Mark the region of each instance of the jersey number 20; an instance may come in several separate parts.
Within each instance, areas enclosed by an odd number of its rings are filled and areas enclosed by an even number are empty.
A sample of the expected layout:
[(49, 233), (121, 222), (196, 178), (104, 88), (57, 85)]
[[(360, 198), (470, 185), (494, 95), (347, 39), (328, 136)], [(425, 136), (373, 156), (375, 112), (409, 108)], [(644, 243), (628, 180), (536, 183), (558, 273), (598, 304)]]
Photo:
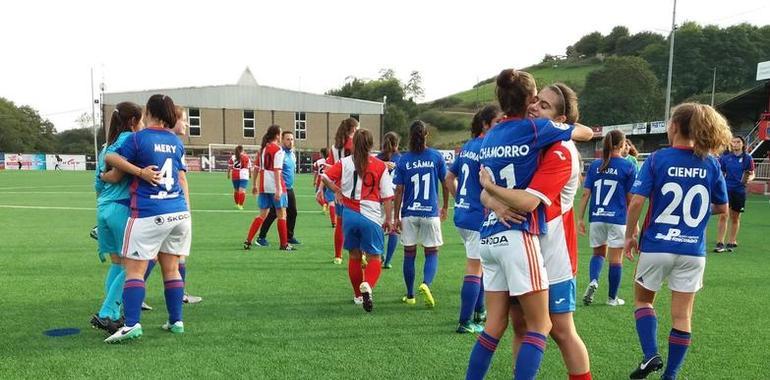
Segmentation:
[[(667, 182), (662, 186), (661, 191), (663, 195), (673, 193), (674, 198), (671, 202), (655, 220), (655, 223), (674, 225), (679, 225), (681, 218), (683, 218), (686, 225), (693, 228), (698, 226), (705, 217), (707, 213), (709, 205), (709, 193), (705, 186), (699, 184), (692, 187), (684, 194), (680, 184), (673, 182)], [(696, 196), (700, 196), (700, 207), (696, 216), (692, 216), (692, 204)], [(680, 203), (682, 206), (681, 216), (673, 214), (679, 210)]]

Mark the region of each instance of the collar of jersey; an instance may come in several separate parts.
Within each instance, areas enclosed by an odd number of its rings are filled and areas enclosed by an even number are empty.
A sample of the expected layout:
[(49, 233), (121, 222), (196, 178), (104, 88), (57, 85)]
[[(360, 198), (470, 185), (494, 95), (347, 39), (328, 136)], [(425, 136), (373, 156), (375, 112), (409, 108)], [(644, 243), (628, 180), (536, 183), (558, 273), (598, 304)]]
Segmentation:
[(171, 130), (158, 125), (159, 124), (156, 124), (146, 127), (146, 129), (158, 130), (163, 131), (167, 131), (171, 132)]
[(498, 122), (501, 123), (511, 121), (519, 120), (523, 120), (523, 118), (521, 117), (511, 116), (509, 117), (507, 116), (503, 118)]
[(675, 149), (685, 150), (689, 150), (691, 151), (695, 149), (692, 147), (679, 145), (675, 145), (671, 147)]

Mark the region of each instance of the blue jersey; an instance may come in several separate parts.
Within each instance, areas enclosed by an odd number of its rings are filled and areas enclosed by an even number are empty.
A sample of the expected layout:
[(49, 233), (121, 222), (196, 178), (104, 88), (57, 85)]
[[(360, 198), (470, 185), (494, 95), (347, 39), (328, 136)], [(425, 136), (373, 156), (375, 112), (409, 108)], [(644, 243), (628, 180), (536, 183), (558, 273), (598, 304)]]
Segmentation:
[[(555, 142), (570, 140), (574, 126), (566, 124), (555, 123), (547, 119), (525, 119), (509, 118), (503, 120), (493, 128), (487, 132), (480, 150), (480, 163), (484, 166), (484, 170), (488, 170), (497, 185), (508, 188), (526, 189), (535, 173), (542, 149), (546, 148)], [(518, 230), (527, 231), (534, 234), (540, 234), (546, 231), (546, 225), (544, 209), (541, 204), (536, 211), (527, 215), (527, 220), (520, 224), (512, 224), (510, 228), (498, 222), (494, 212), (489, 212), (482, 223), (480, 234), (483, 238), (508, 230)]]
[(129, 185), (133, 177), (127, 174), (117, 183), (108, 183), (101, 180), (100, 174), (107, 171), (106, 169), (105, 158), (108, 153), (113, 153), (131, 136), (132, 132), (122, 132), (112, 144), (104, 147), (98, 158), (97, 163), (95, 185), (95, 189), (97, 193), (97, 205), (101, 206), (110, 202), (124, 202), (127, 207), (130, 196), (129, 191)]
[(711, 204), (723, 205), (728, 202), (725, 180), (717, 160), (709, 155), (705, 160), (695, 155), (692, 149), (674, 147), (660, 150), (650, 155), (643, 165), (631, 192), (649, 198), (650, 202), (640, 241), (640, 252), (667, 253), (697, 256), (705, 256), (705, 231), (711, 211)]
[(745, 193), (745, 186), (742, 182), (744, 172), (754, 171), (754, 163), (752, 157), (746, 153), (741, 153), (740, 155), (736, 155), (731, 152), (727, 152), (719, 158), (721, 169), (724, 174), (728, 191), (733, 192)]
[(454, 215), (454, 222), (457, 227), (474, 231), (479, 231), (484, 215), (484, 208), (481, 203), (480, 196), (482, 191), (478, 174), (480, 170), (479, 153), (483, 141), (483, 137), (477, 137), (467, 142), (462, 148), (450, 169), (457, 179), (458, 184), (455, 196)]
[(589, 222), (601, 222), (620, 225), (626, 225), (627, 196), (630, 192), (636, 177), (636, 167), (626, 159), (618, 157), (610, 157), (609, 166), (602, 172), (598, 172), (602, 164), (601, 158), (591, 163), (584, 181), (584, 187), (591, 190), (591, 198), (589, 206)]
[[(401, 154), (397, 152), (395, 152), (391, 154), (390, 160), (385, 160), (384, 154), (382, 153), (377, 154), (377, 158), (384, 162), (392, 162), (396, 165), (398, 163), (401, 156)], [(395, 171), (395, 167), (392, 169), (388, 169), (389, 173), (392, 177)]]
[(434, 217), (439, 216), (438, 197), (438, 190), (439, 182), (443, 182), (446, 175), (446, 165), (442, 155), (436, 149), (427, 148), (419, 153), (407, 152), (400, 157), (395, 169), (395, 175), (393, 181), (393, 185), (403, 185), (403, 200), (401, 212), (401, 216)]
[(286, 189), (293, 189), (296, 167), (296, 159), (293, 150), (282, 148), (284, 152), (284, 159), (283, 166), (281, 171), (282, 177), (286, 186)]
[(179, 184), (179, 170), (187, 170), (184, 161), (184, 147), (182, 141), (169, 129), (151, 127), (135, 133), (115, 151), (140, 169), (154, 164), (161, 173), (161, 184), (155, 186), (135, 176), (130, 186), (131, 196), (130, 202), (132, 217), (141, 218), (176, 212), (189, 211), (184, 194)]

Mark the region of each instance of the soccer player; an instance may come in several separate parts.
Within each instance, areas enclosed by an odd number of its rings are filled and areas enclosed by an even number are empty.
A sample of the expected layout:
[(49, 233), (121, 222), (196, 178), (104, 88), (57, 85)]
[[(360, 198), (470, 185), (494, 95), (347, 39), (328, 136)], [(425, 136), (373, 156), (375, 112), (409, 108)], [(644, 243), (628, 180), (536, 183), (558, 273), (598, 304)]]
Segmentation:
[(467, 258), (464, 279), (461, 291), (461, 302), (457, 333), (480, 333), (483, 329), (483, 325), (486, 313), (484, 305), (481, 262), (479, 254), (479, 231), (484, 215), (484, 207), (480, 201), (481, 187), (479, 181), (480, 166), (478, 157), (483, 138), (483, 134), (500, 120), (502, 112), (497, 105), (488, 105), (474, 115), (471, 125), (471, 140), (464, 144), (447, 174), (447, 183), (449, 191), (455, 199), (454, 212), (454, 223), (463, 241)]
[[(400, 136), (396, 133), (391, 131), (384, 135), (382, 140), (382, 150), (376, 157), (387, 164), (389, 174), (392, 176), (396, 165), (400, 157), (400, 154), (398, 148), (400, 140)], [(398, 243), (398, 233), (395, 229), (391, 229), (388, 235), (387, 245), (385, 259), (383, 262), (383, 269), (391, 269), (392, 267), (391, 261)]]
[(621, 152), (622, 156), (627, 160), (633, 164), (637, 172), (639, 171), (640, 167), (638, 161), (638, 151), (633, 143), (630, 139), (626, 139), (623, 150)]
[[(319, 152), (320, 154), (320, 158), (312, 163), (314, 177), (313, 178), (315, 196), (316, 194), (316, 200), (322, 208), (324, 213), (328, 213), (329, 209), (329, 202), (325, 196), (325, 194), (320, 191), (321, 189), (322, 175), (326, 168), (326, 156), (328, 155), (328, 151), (326, 148), (322, 148)], [(336, 216), (330, 216), (330, 220), (333, 226), (334, 224)], [(333, 203), (333, 193), (331, 198)]]
[[(362, 305), (365, 311), (371, 312), (373, 308), (372, 292), (375, 287), (381, 273), (381, 262), (380, 257), (383, 252), (383, 229), (388, 233), (392, 228), (392, 210), (393, 186), (385, 163), (369, 154), (373, 145), (373, 137), (369, 131), (362, 129), (354, 133), (352, 156), (345, 157), (326, 170), (322, 177), (328, 187), (334, 191), (344, 206), (342, 219), (344, 234), (344, 248), (349, 251), (348, 273), (354, 292), (354, 303)], [(381, 224), (380, 204), (385, 208), (384, 221)], [(362, 263), (362, 255), (366, 256), (366, 261)]]
[(56, 161), (54, 170), (57, 171), (62, 171), (61, 165), (63, 160), (62, 159), (57, 153), (55, 156), (55, 159)]
[(271, 125), (262, 138), (261, 149), (259, 180), (253, 182), (252, 194), (258, 195), (258, 205), (261, 213), (253, 221), (248, 232), (247, 240), (242, 244), (245, 250), (250, 250), (254, 238), (268, 214), (271, 207), (275, 207), (278, 220), (278, 231), (280, 244), (279, 249), (285, 251), (292, 251), (297, 250), (288, 241), (286, 218), (286, 209), (288, 205), (288, 200), (285, 189), (285, 184), (281, 173), (284, 160), (284, 151), (278, 144), (282, 129), (277, 125)]
[(724, 174), (727, 186), (729, 202), (729, 216), (730, 226), (728, 244), (724, 244), (727, 235), (728, 213), (720, 214), (719, 218), (716, 248), (714, 252), (721, 253), (726, 251), (732, 252), (738, 247), (737, 238), (740, 226), (740, 218), (745, 209), (746, 197), (746, 186), (755, 176), (755, 168), (753, 159), (746, 151), (745, 140), (739, 136), (733, 136), (730, 142), (730, 151), (723, 154), (719, 159), (721, 169)]
[[(579, 233), (586, 235), (585, 212), (590, 199), (590, 213), (589, 217), (590, 227), (590, 244), (593, 249), (593, 255), (590, 262), (589, 273), (590, 282), (583, 296), (584, 305), (590, 305), (594, 299), (594, 294), (598, 288), (601, 271), (606, 256), (609, 251), (609, 286), (607, 305), (618, 306), (624, 305), (625, 301), (617, 297), (622, 275), (623, 250), (626, 225), (626, 213), (628, 201), (631, 196), (630, 191), (635, 179), (637, 170), (631, 163), (620, 155), (626, 140), (624, 134), (618, 130), (612, 130), (603, 138), (603, 156), (601, 160), (595, 160), (588, 169), (584, 183), (584, 189), (579, 208)], [(632, 231), (637, 227), (633, 224)]]
[(116, 332), (122, 324), (121, 311), (122, 296), (125, 279), (125, 272), (119, 252), (123, 245), (124, 232), (129, 215), (129, 185), (131, 181), (130, 177), (117, 170), (107, 170), (105, 163), (105, 155), (115, 152), (129, 137), (132, 133), (142, 129), (142, 111), (139, 105), (129, 102), (122, 102), (117, 105), (111, 116), (109, 131), (106, 143), (98, 157), (95, 184), (95, 189), (97, 193), (97, 232), (99, 247), (99, 257), (102, 262), (106, 261), (105, 256), (109, 255), (111, 263), (104, 282), (105, 297), (99, 312), (91, 318), (91, 324), (96, 328), (102, 329), (112, 334)]
[[(352, 137), (359, 125), (358, 121), (354, 118), (347, 118), (341, 122), (337, 129), (335, 136), (335, 142), (326, 160), (327, 167), (332, 165), (351, 154), (353, 149)], [(335, 229), (334, 234), (334, 249), (335, 255), (332, 263), (339, 265), (342, 264), (342, 256), (343, 236), (342, 223), (343, 205), (336, 201), (342, 201), (335, 198), (334, 207), (335, 205), (336, 222), (333, 224)], [(325, 187), (323, 181), (321, 185), (322, 191)]]
[(170, 317), (162, 328), (173, 333), (183, 333), (182, 311), (184, 284), (178, 269), (179, 257), (189, 255), (191, 240), (191, 216), (189, 210), (189, 194), (185, 172), (183, 143), (173, 132), (177, 119), (173, 100), (168, 96), (157, 94), (150, 97), (145, 108), (145, 119), (148, 127), (132, 135), (114, 153), (106, 154), (106, 163), (134, 176), (131, 186), (131, 216), (127, 223), (122, 253), (126, 274), (123, 296), (125, 315), (125, 325), (104, 341), (110, 343), (138, 338), (144, 333), (140, 324), (141, 304), (145, 297), (145, 283), (143, 278), (148, 261), (156, 257), (163, 270), (166, 305)]
[(635, 252), (640, 252), (635, 275), (635, 309), (636, 328), (644, 357), (640, 364), (630, 375), (630, 379), (642, 379), (663, 367), (663, 361), (658, 353), (657, 340), (657, 319), (653, 304), (657, 293), (666, 279), (671, 292), (671, 317), (673, 325), (669, 335), (669, 347), (667, 363), (662, 379), (676, 379), (691, 341), (691, 322), (695, 294), (702, 287), (706, 258), (705, 231), (710, 214), (727, 213), (728, 196), (724, 177), (717, 159), (711, 156), (730, 142), (731, 133), (725, 118), (709, 106), (685, 102), (674, 109), (667, 129), (668, 139), (672, 146), (653, 153), (645, 161), (631, 191), (633, 195), (628, 212), (628, 226), (638, 223), (644, 202), (649, 198), (649, 205), (642, 234), (638, 239), (633, 230), (627, 228), (625, 236), (625, 255), (633, 261)]
[[(515, 377), (521, 379), (535, 378), (541, 362), (551, 324), (549, 316), (548, 278), (540, 251), (538, 236), (546, 227), (544, 208), (538, 208), (527, 214), (525, 220), (518, 224), (512, 223), (508, 216), (489, 212), (483, 221), (480, 230), (482, 267), (487, 311), (487, 322), (471, 353), (466, 379), (480, 379), (484, 377), (500, 338), (507, 328), (511, 297), (516, 297), (527, 323), (527, 331), (516, 359)], [(481, 183), (485, 190), (482, 194), (482, 203), (489, 208), (485, 195), (495, 198), (501, 197), (498, 191), (508, 189), (525, 189), (534, 175), (541, 150), (556, 142), (572, 139), (587, 141), (594, 135), (588, 127), (556, 123), (546, 119), (525, 119), (528, 108), (536, 99), (535, 79), (528, 73), (506, 68), (496, 78), (496, 93), (500, 106), (506, 117), (486, 133), (479, 155), (481, 165), (488, 176), (481, 175)]]
[(243, 152), (242, 144), (235, 147), (234, 155), (231, 156), (228, 163), (227, 177), (232, 180), (234, 191), (234, 195), (233, 195), (236, 207), (240, 210), (242, 210), (246, 199), (246, 194), (245, 190), (249, 181), (249, 173), (251, 169), (251, 161), (247, 154)]
[[(410, 130), (409, 152), (402, 154), (396, 166), (393, 182), (396, 186), (395, 195), (395, 224), (401, 232), (401, 242), (404, 248), (404, 256), (403, 271), (407, 294), (401, 300), (410, 306), (416, 303), (414, 293), (415, 265), (417, 245), (422, 245), (424, 249), (425, 261), (423, 269), (423, 281), (418, 288), (424, 300), (425, 305), (431, 308), (435, 306), (435, 300), (430, 288), (438, 269), (438, 251), (443, 242), (441, 227), (441, 222), (446, 219), (449, 194), (446, 178), (446, 165), (441, 153), (434, 149), (427, 147), (426, 140), (428, 133), (427, 126), (419, 120), (412, 123)], [(438, 207), (438, 188), (441, 182), (443, 199), (441, 208)]]
[[(297, 215), (296, 197), (293, 188), (295, 178), (296, 166), (296, 157), (294, 151), (294, 143), (295, 139), (292, 131), (283, 131), (281, 139), (282, 147), (284, 155), (284, 160), (281, 172), (282, 178), (286, 186), (286, 192), (288, 201), (288, 205), (286, 209), (287, 219), (287, 235), (288, 243), (294, 245), (302, 244), (294, 237), (294, 231)], [(276, 219), (276, 211), (273, 206), (261, 227), (258, 235), (257, 244), (264, 246), (269, 245), (266, 238), (267, 233), (274, 220)]]

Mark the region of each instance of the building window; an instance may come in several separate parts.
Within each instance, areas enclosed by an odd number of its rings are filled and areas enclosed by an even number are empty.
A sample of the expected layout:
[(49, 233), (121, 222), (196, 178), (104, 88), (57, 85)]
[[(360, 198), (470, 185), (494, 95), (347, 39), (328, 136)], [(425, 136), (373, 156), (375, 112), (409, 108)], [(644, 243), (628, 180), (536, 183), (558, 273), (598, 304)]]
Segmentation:
[(243, 110), (243, 138), (255, 138), (255, 111), (251, 110)]
[(294, 127), (295, 125), (294, 134), (296, 140), (305, 140), (307, 131), (306, 126), (306, 112), (295, 112), (295, 118)]
[(201, 122), (200, 109), (196, 108), (188, 108), (188, 114), (189, 136), (201, 136)]

